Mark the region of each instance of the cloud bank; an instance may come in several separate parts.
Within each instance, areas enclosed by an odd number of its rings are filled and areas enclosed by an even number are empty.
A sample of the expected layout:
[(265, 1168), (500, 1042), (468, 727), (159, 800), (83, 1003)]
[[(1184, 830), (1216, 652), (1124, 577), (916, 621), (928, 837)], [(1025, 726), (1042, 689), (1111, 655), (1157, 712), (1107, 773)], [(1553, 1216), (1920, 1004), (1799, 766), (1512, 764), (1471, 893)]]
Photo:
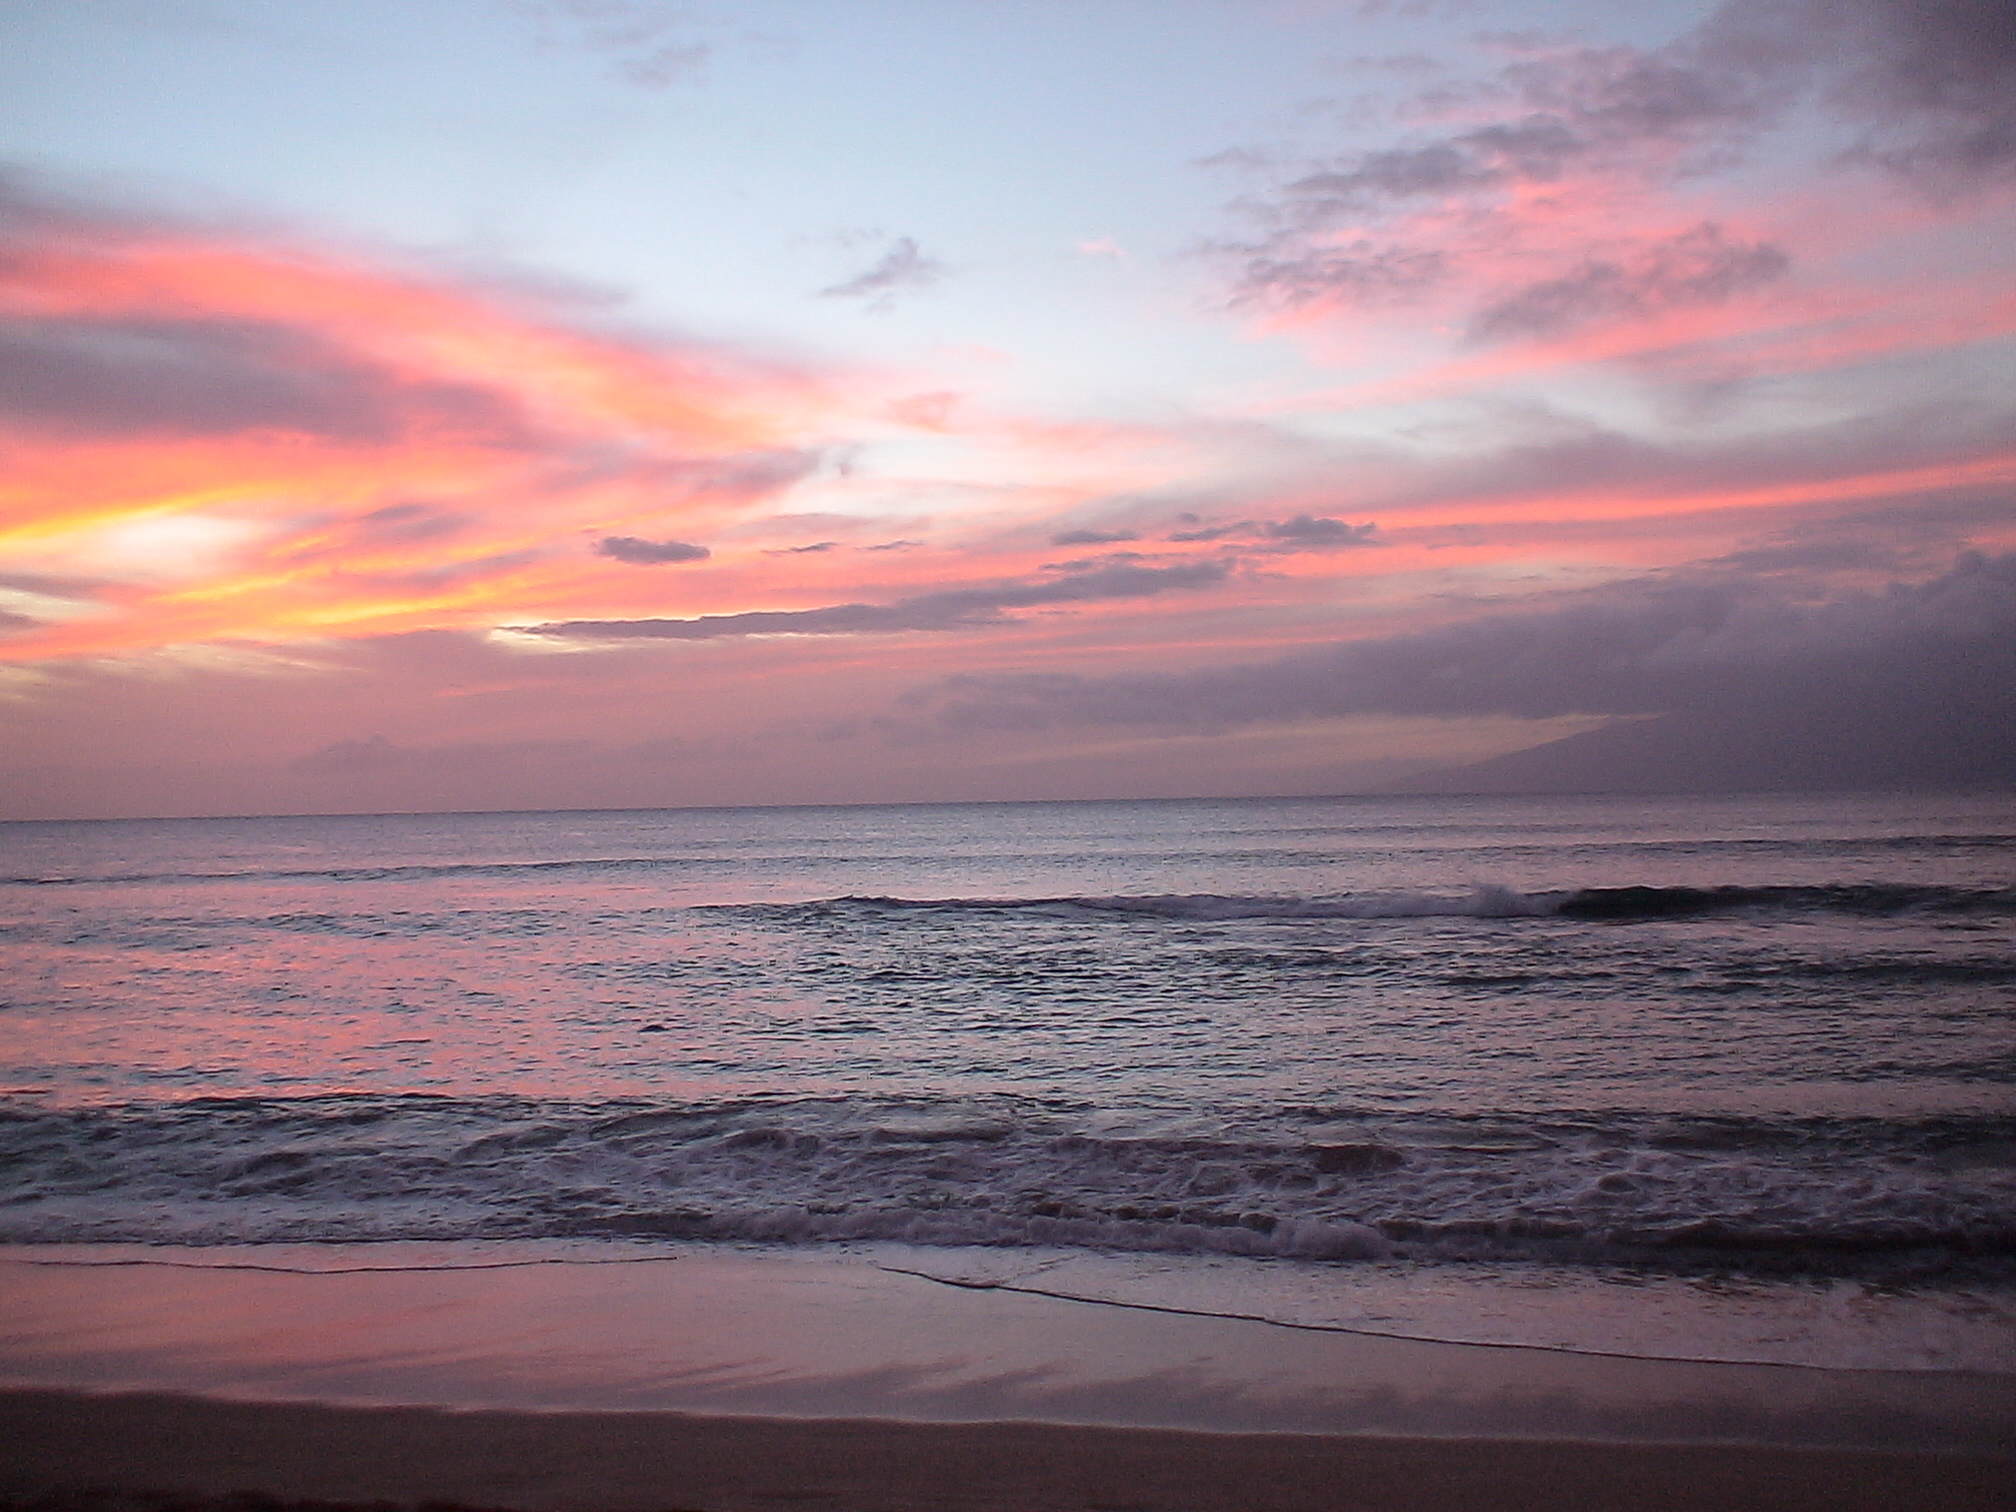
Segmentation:
[(1548, 612), (1481, 617), (1432, 631), (1305, 650), (1267, 661), (1178, 672), (1089, 678), (1056, 673), (959, 677), (916, 695), (914, 701), (945, 728), (1010, 730), (1135, 725), (1181, 730), (1371, 714), (1459, 716), (1501, 714), (1535, 721), (1567, 715), (1701, 715), (1729, 728), (1776, 729), (1797, 722), (1809, 747), (1876, 724), (1922, 744), (1928, 719), (1976, 752), (2016, 731), (2016, 555), (1971, 555), (1937, 578), (1818, 602), (1802, 601), (1753, 578), (1680, 576), (1610, 587)]

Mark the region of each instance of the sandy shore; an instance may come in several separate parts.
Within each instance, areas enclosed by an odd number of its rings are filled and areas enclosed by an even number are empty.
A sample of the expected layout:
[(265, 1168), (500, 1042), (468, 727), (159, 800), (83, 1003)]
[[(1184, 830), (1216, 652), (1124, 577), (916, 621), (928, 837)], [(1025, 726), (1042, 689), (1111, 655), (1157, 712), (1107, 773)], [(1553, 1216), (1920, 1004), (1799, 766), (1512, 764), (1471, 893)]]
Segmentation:
[(1984, 1457), (1751, 1446), (1617, 1444), (1188, 1432), (1024, 1423), (924, 1424), (866, 1420), (717, 1418), (665, 1413), (505, 1413), (221, 1402), (186, 1397), (0, 1392), (0, 1491), (19, 1501), (63, 1487), (211, 1496), (252, 1489), (284, 1500), (416, 1503), (436, 1501), (537, 1512), (770, 1512), (795, 1505), (844, 1512), (1281, 1512), (1586, 1512), (1917, 1512), (1986, 1512), (2016, 1505), (2016, 1463)]
[(937, 1283), (856, 1257), (689, 1249), (656, 1261), (540, 1260), (485, 1247), (299, 1246), (247, 1251), (18, 1250), (0, 1262), (0, 1497), (47, 1512), (205, 1512), (171, 1500), (250, 1493), (291, 1502), (465, 1505), (528, 1512), (716, 1512), (805, 1507), (841, 1512), (972, 1509), (976, 1512), (1602, 1512), (1960, 1511), (2016, 1507), (2016, 1377), (1998, 1373), (1816, 1370), (1587, 1356), (1291, 1329), (1229, 1316), (1180, 1316)]

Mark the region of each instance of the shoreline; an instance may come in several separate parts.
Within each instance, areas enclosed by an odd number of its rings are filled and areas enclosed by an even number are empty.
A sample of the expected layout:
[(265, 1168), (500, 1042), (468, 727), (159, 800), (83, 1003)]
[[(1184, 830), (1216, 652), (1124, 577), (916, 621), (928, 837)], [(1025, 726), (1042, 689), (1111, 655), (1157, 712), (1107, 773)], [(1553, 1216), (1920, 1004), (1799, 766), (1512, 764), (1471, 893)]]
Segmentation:
[(481, 1263), (515, 1251), (472, 1243), (450, 1247), (464, 1265), (355, 1265), (354, 1246), (291, 1246), (306, 1268), (230, 1263), (231, 1252), (151, 1249), (143, 1259), (0, 1265), (0, 1512), (291, 1512), (362, 1512), (447, 1503), (506, 1512), (757, 1512), (802, 1505), (834, 1512), (1585, 1512), (1972, 1512), (2007, 1506), (2016, 1472), (2009, 1373), (1831, 1369), (1599, 1356), (1322, 1331), (940, 1281), (856, 1255), (671, 1246), (639, 1263)]
[[(1202, 1431), (1673, 1442), (1730, 1441), (1818, 1447), (1996, 1452), (2008, 1437), (2016, 1375), (2006, 1371), (1819, 1368), (1456, 1342), (1281, 1323), (1226, 1311), (1147, 1308), (1119, 1293), (1066, 1295), (1024, 1285), (1002, 1257), (665, 1245), (645, 1256), (574, 1245), (552, 1263), (523, 1264), (525, 1245), (473, 1241), (421, 1246), (294, 1245), (279, 1265), (272, 1250), (114, 1247), (118, 1258), (87, 1258), (91, 1245), (0, 1251), (0, 1389), (173, 1393), (237, 1400), (530, 1411), (650, 1411), (733, 1416), (944, 1422), (1023, 1421)], [(1228, 1285), (1268, 1286), (1262, 1273), (1216, 1277), (1215, 1294), (1189, 1300), (1232, 1303)], [(1521, 1299), (1506, 1290), (1470, 1296), (1475, 1305), (1515, 1308)], [(1346, 1267), (1326, 1283), (1342, 1298), (1355, 1281)]]

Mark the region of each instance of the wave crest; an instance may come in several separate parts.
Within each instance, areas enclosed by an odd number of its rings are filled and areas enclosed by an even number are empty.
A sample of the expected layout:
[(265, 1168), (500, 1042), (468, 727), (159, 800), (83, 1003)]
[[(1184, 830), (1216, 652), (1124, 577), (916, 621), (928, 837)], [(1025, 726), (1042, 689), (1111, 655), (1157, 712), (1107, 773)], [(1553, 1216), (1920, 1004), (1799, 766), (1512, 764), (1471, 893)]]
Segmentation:
[(1327, 896), (1186, 894), (917, 898), (886, 896), (849, 896), (796, 907), (871, 910), (895, 914), (929, 912), (1002, 912), (1201, 921), (1248, 919), (1355, 919), (1560, 917), (1596, 921), (1630, 921), (1759, 910), (1870, 915), (1910, 912), (2016, 913), (2016, 889), (1970, 889), (1902, 884), (1811, 886), (1617, 887), (1523, 891), (1483, 883), (1460, 895), (1405, 891)]
[(1540, 1259), (1566, 1263), (1705, 1264), (1870, 1274), (1885, 1266), (2016, 1265), (2016, 1126), (2006, 1119), (1863, 1120), (1754, 1118), (1359, 1116), (1346, 1128), (1329, 1115), (1282, 1113), (1269, 1130), (1116, 1131), (1113, 1114), (1008, 1100), (883, 1102), (855, 1099), (701, 1105), (511, 1103), (409, 1096), (214, 1100), (177, 1106), (0, 1115), (0, 1154), (17, 1176), (0, 1218), (0, 1242), (225, 1242), (634, 1236), (799, 1243), (887, 1239), (929, 1245), (1025, 1245), (1342, 1260), (1382, 1257)]

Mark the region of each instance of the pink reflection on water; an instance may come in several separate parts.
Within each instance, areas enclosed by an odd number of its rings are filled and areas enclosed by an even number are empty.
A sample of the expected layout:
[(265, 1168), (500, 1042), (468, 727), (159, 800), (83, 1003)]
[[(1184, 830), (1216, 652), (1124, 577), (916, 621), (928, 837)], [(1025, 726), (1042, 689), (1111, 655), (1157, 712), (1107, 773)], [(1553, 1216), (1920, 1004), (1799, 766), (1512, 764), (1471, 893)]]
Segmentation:
[[(774, 1029), (816, 1009), (774, 989), (737, 990), (721, 944), (654, 921), (612, 955), (608, 938), (589, 940), (543, 924), (523, 893), (471, 889), (444, 900), (438, 887), (391, 882), (373, 888), (369, 919), (314, 911), (325, 899), (240, 887), (206, 914), (172, 889), (119, 900), (123, 912), (154, 917), (105, 941), (19, 948), (9, 971), (49, 1006), (16, 1013), (12, 1082), (70, 1104), (118, 1101), (130, 1096), (407, 1091), (594, 1099), (646, 1094), (695, 1096), (734, 1089), (720, 1053), (704, 1049), (736, 1028)], [(586, 896), (576, 888), (559, 916), (605, 913), (635, 900)]]

